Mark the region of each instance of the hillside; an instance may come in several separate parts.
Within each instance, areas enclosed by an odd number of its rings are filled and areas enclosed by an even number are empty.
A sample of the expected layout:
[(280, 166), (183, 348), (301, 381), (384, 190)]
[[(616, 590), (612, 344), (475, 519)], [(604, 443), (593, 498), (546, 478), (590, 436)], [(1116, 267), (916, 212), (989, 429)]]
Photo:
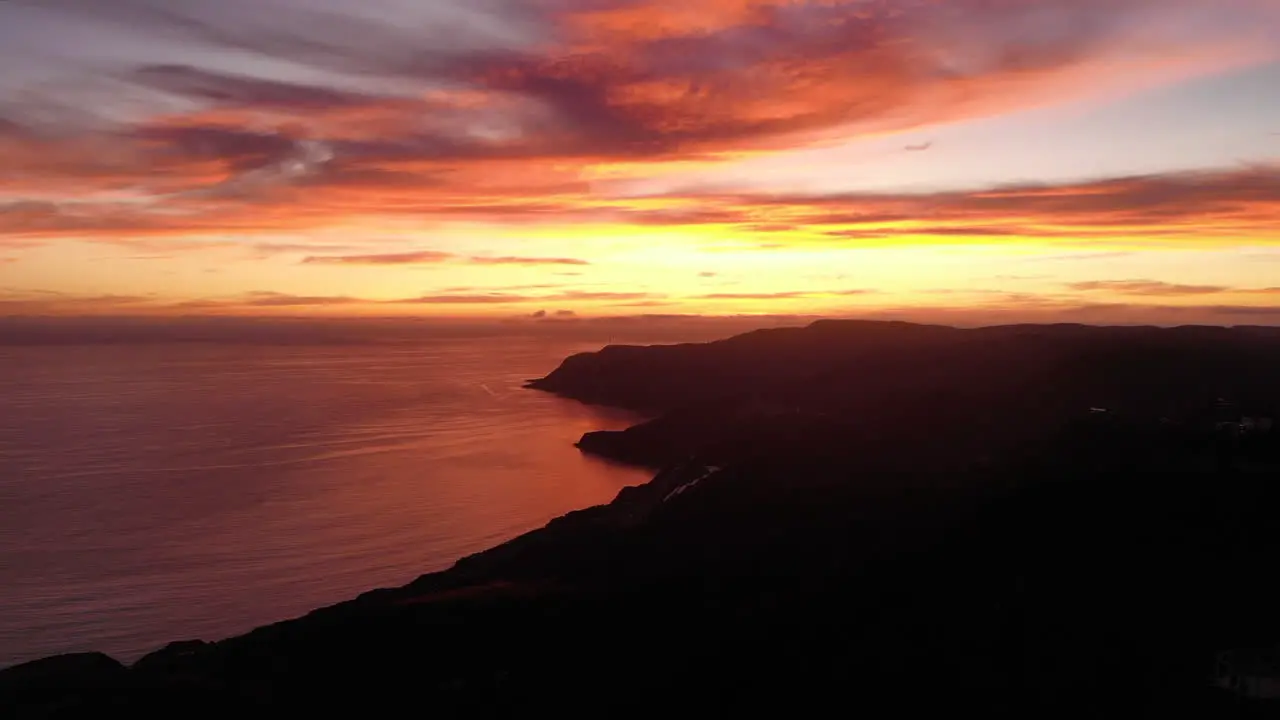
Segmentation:
[(715, 464), (792, 451), (834, 453), (882, 469), (952, 469), (1055, 450), (1054, 439), (1096, 407), (1131, 423), (1202, 427), (1220, 398), (1236, 404), (1241, 414), (1275, 415), (1280, 403), (1280, 333), (1274, 328), (1030, 326), (1009, 326), (962, 330), (948, 327), (854, 321), (820, 321), (806, 327), (763, 330), (712, 343), (649, 347), (615, 346), (571, 357), (547, 377), (531, 381), (529, 387), (580, 400), (641, 410), (656, 420), (622, 432), (589, 433), (580, 444), (584, 450), (627, 462), (657, 466), (695, 455)]
[(821, 323), (804, 329), (760, 332), (705, 345), (607, 349), (573, 358), (535, 386), (574, 397), (644, 409), (658, 418), (599, 446), (608, 453), (663, 467), (649, 483), (623, 490), (611, 504), (567, 514), (538, 530), (409, 583), (217, 643), (189, 642), (158, 651), (128, 668), (100, 655), (54, 658), (0, 672), (0, 715), (7, 717), (96, 717), (110, 710), (135, 717), (225, 717), (231, 713), (412, 712), (441, 717), (548, 712), (563, 716), (752, 711), (804, 716), (836, 710), (885, 718), (961, 712), (989, 717), (1265, 716), (1274, 706), (1235, 699), (1211, 686), (1217, 652), (1280, 644), (1279, 591), (1269, 569), (1280, 550), (1279, 433), (1249, 430), (1217, 420), (1275, 400), (1280, 336), (1264, 330), (1032, 327), (970, 331), (892, 324)]

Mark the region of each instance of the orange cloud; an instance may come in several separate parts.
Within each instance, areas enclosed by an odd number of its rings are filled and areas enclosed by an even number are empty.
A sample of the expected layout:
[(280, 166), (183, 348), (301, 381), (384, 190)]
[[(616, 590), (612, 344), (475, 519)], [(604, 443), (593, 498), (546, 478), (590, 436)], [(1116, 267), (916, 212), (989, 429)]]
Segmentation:
[(1263, 166), (1229, 171), (1131, 177), (1060, 186), (1026, 185), (971, 191), (928, 194), (762, 195), (714, 196), (702, 200), (703, 209), (738, 213), (738, 222), (756, 234), (774, 234), (836, 244), (909, 241), (913, 238), (992, 240), (1040, 240), (1134, 242), (1156, 239), (1168, 242), (1217, 242), (1227, 238), (1263, 244), (1274, 242), (1273, 219), (1280, 216), (1280, 166)]
[(462, 256), (452, 253), (437, 251), (414, 251), (412, 252), (335, 256), (308, 256), (302, 260), (302, 264), (361, 265), (403, 265), (432, 264), (452, 262), (486, 266), (527, 266), (566, 265), (577, 266), (590, 265), (588, 261), (575, 258), (546, 257), (494, 256)]
[[(330, 204), (296, 207), (264, 201), (246, 205), (170, 203), (163, 212), (88, 202), (25, 202), (0, 204), (0, 235), (10, 242), (62, 236), (96, 236), (107, 241), (137, 243), (146, 237), (303, 231), (321, 229), (359, 217), (413, 217), (557, 227), (571, 226), (722, 227), (743, 237), (768, 236), (770, 247), (793, 242), (854, 246), (926, 242), (1043, 240), (1047, 242), (1140, 244), (1146, 242), (1201, 244), (1231, 240), (1258, 245), (1275, 243), (1274, 219), (1280, 215), (1280, 166), (1261, 166), (1225, 171), (1130, 177), (1059, 186), (1027, 185), (930, 194), (752, 195), (690, 194), (656, 198), (563, 197), (531, 203), (524, 199), (499, 197), (453, 203), (425, 192), (411, 200), (395, 196), (366, 198), (364, 203), (336, 208)], [(460, 256), (440, 250), (332, 256), (312, 255), (303, 262), (360, 265), (454, 262), (480, 264), (583, 265), (589, 260), (557, 257)]]
[(114, 294), (79, 296), (53, 292), (28, 292), (0, 291), (0, 316), (42, 315), (51, 314), (62, 315), (85, 314), (122, 314), (145, 313), (161, 306), (155, 297)]
[(594, 302), (599, 301), (627, 301), (666, 297), (662, 295), (644, 292), (623, 292), (567, 290), (554, 293), (538, 294), (523, 294), (508, 292), (501, 292), (462, 294), (431, 294), (418, 297), (389, 301), (394, 304), (443, 305), (475, 305), (518, 304), (539, 302), (562, 301)]
[(455, 254), (437, 251), (416, 251), (400, 253), (376, 254), (338, 256), (308, 256), (302, 260), (302, 264), (372, 265), (430, 264), (446, 262), (456, 258)]
[(588, 261), (576, 258), (540, 257), (496, 256), (470, 256), (466, 261), (471, 264), (482, 265), (508, 265), (527, 266), (550, 265), (564, 265), (577, 266), (590, 265)]
[(850, 290), (828, 291), (790, 291), (755, 293), (713, 293), (693, 296), (693, 299), (708, 300), (782, 300), (867, 295), (875, 291), (865, 289), (854, 289)]
[[(1214, 9), (1206, 0), (1030, 0), (994, 4), (985, 0), (852, 2), (570, 0), (549, 5), (503, 0), (446, 15), (431, 7), (416, 8), (410, 34), (403, 19), (341, 2), (323, 12), (286, 0), (274, 4), (268, 25), (241, 2), (192, 1), (163, 12), (127, 7), (113, 11), (114, 20), (187, 38), (207, 65), (152, 64), (114, 71), (101, 81), (154, 101), (111, 121), (91, 115), (99, 104), (62, 99), (59, 112), (33, 123), (12, 101), (0, 107), (0, 237), (160, 235), (302, 231), (382, 216), (533, 223), (727, 224), (758, 228), (828, 225), (832, 238), (859, 241), (901, 229), (859, 220), (854, 211), (906, 220), (933, 213), (918, 233), (941, 238), (1124, 232), (1153, 217), (1169, 226), (1191, 218), (1158, 209), (1160, 189), (1145, 179), (1145, 204), (1129, 214), (1114, 206), (1089, 208), (1089, 198), (1032, 192), (925, 198), (881, 197), (778, 201), (689, 197), (663, 206), (601, 194), (584, 180), (595, 170), (632, 164), (629, 174), (658, 173), (670, 162), (708, 162), (805, 144), (858, 131), (916, 127), (1055, 101), (1094, 91), (1100, 77), (1129, 77), (1139, 84), (1260, 59), (1275, 48), (1259, 44), (1275, 15), (1264, 0), (1239, 0), (1231, 32), (1201, 32), (1193, 44), (1175, 27), (1145, 20), (1176, 17), (1189, 24)], [(1234, 188), (1236, 209), (1213, 207), (1217, 229), (1253, 232), (1258, 218), (1249, 213), (1275, 197), (1246, 199)], [(308, 70), (285, 77), (246, 62), (223, 67), (214, 58), (228, 49), (273, 57)], [(1070, 215), (1092, 212), (1089, 224), (1070, 224)], [(1143, 189), (1113, 188), (1112, 195), (1140, 196)]]
[(1073, 290), (1084, 291), (1103, 291), (1127, 295), (1168, 296), (1197, 295), (1221, 293), (1231, 289), (1225, 286), (1173, 284), (1164, 282), (1147, 280), (1127, 280), (1123, 281), (1088, 281), (1069, 283), (1068, 287)]
[(1217, 285), (1198, 285), (1178, 284), (1149, 280), (1120, 280), (1118, 281), (1087, 281), (1068, 283), (1070, 289), (1080, 291), (1102, 291), (1125, 295), (1170, 296), (1202, 295), (1224, 293), (1232, 293), (1258, 295), (1267, 295), (1280, 294), (1280, 287), (1254, 288), (1241, 288)]
[(259, 291), (248, 294), (242, 301), (245, 306), (266, 308), (275, 307), (291, 307), (329, 305), (342, 305), (354, 303), (360, 301), (346, 297), (322, 296), (299, 296), (267, 291)]

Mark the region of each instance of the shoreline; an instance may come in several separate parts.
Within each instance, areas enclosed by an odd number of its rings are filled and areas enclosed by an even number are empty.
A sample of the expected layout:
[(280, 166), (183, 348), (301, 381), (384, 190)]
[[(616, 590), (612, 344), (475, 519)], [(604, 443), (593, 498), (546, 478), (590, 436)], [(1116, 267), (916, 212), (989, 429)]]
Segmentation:
[[(1139, 716), (1192, 708), (1214, 718), (1231, 698), (1213, 689), (1213, 659), (1223, 652), (1280, 644), (1280, 622), (1269, 612), (1280, 592), (1260, 569), (1280, 553), (1280, 528), (1271, 520), (1280, 500), (1280, 435), (1260, 420), (1280, 404), (1280, 332), (1013, 327), (977, 332), (919, 326), (818, 323), (806, 328), (755, 333), (697, 346), (618, 347), (568, 358), (551, 374), (527, 385), (584, 402), (604, 399), (656, 411), (653, 418), (620, 431), (584, 434), (580, 450), (662, 465), (648, 482), (624, 488), (608, 503), (568, 512), (541, 527), (397, 587), (383, 588), (224, 640), (174, 642), (126, 667), (99, 653), (49, 658), (0, 671), (0, 709), (10, 695), (34, 708), (51, 701), (146, 708), (204, 697), (211, 717), (244, 709), (327, 709), (338, 703), (429, 703), (447, 716), (537, 709), (599, 713), (599, 697), (665, 705), (686, 696), (699, 709), (818, 708), (837, 702), (868, 709), (894, 703), (916, 715), (964, 707), (1000, 717)], [(1224, 377), (1241, 390), (1239, 403), (1213, 394)], [(919, 678), (929, 676), (933, 692), (918, 693)], [(589, 691), (565, 693), (567, 679)]]
[[(243, 637), (264, 629), (305, 619), (317, 613), (324, 613), (350, 604), (400, 593), (429, 583), (429, 579), (451, 572), (460, 564), (473, 564), (481, 561), (482, 557), (491, 552), (500, 552), (504, 546), (519, 541), (526, 536), (544, 531), (550, 525), (562, 522), (566, 517), (608, 507), (628, 490), (646, 485), (653, 481), (658, 469), (628, 463), (621, 460), (584, 451), (596, 461), (644, 472), (650, 477), (642, 483), (622, 486), (610, 501), (571, 509), (554, 517), (543, 524), (519, 533), (505, 540), (445, 562), (440, 569), (423, 573), (404, 583), (360, 590), (346, 599), (313, 607), (299, 614), (260, 624), (218, 639), (195, 638), (191, 639), (171, 639), (144, 651), (137, 651), (136, 657), (126, 658), (120, 653), (109, 653), (94, 649), (48, 654), (0, 666), (0, 674), (24, 666), (65, 658), (101, 656), (125, 668), (132, 668), (152, 657), (165, 654), (177, 648), (187, 652), (196, 647), (209, 646)], [(635, 415), (637, 424), (645, 422), (644, 416), (626, 408), (610, 407), (615, 410), (627, 410)], [(443, 593), (456, 592), (444, 589)], [(576, 448), (580, 442), (573, 442)]]
[[(539, 542), (550, 532), (564, 532), (572, 526), (618, 523), (627, 524), (654, 506), (682, 484), (690, 482), (689, 473), (701, 473), (705, 467), (659, 471), (646, 482), (622, 487), (611, 501), (568, 511), (537, 528), (525, 532), (483, 550), (459, 557), (443, 569), (425, 573), (404, 584), (365, 590), (346, 600), (314, 608), (300, 615), (265, 624), (216, 640), (194, 639), (171, 640), (127, 663), (105, 652), (90, 650), (49, 655), (0, 667), (0, 674), (28, 666), (57, 662), (64, 658), (73, 663), (88, 662), (129, 669), (142, 668), (266, 631), (319, 616), (358, 609), (369, 603), (419, 604), (455, 600), (473, 600), (491, 594), (495, 596), (517, 596), (523, 591), (520, 586), (500, 581), (477, 586), (467, 584), (475, 575), (484, 573), (487, 565), (504, 559), (514, 551)], [(635, 467), (617, 460), (601, 457), (602, 461)]]

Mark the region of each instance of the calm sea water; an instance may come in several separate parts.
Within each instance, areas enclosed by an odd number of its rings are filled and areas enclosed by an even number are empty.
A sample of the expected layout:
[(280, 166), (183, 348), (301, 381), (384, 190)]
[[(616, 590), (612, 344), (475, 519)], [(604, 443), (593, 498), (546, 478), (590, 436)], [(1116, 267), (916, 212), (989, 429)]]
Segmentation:
[(540, 525), (569, 510), (608, 501), (624, 486), (645, 481), (649, 474), (585, 458), (571, 445), (584, 431), (627, 425), (636, 419), (519, 388), (524, 380), (547, 373), (571, 352), (598, 348), (602, 342), (494, 338), (426, 341), (394, 346), (304, 346), (169, 344), (0, 347), (0, 666), (60, 652), (103, 650), (127, 662), (174, 639), (217, 639), (340, 601), (375, 587), (397, 585)]

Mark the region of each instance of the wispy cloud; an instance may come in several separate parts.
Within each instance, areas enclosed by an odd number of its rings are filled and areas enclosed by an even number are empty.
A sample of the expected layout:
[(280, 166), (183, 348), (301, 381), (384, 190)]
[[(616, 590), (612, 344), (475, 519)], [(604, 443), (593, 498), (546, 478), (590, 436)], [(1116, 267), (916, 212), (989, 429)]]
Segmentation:
[[(663, 226), (706, 223), (803, 224), (806, 220), (702, 198), (686, 207), (639, 211), (591, 189), (583, 170), (631, 163), (641, 176), (674, 159), (702, 161), (796, 147), (852, 132), (915, 128), (1089, 95), (1112, 78), (1136, 87), (1272, 57), (1280, 14), (1270, 0), (1234, 0), (1227, 11), (1216, 0), (1038, 0), (994, 4), (984, 0), (851, 2), (576, 0), (553, 2), (404, 3), (397, 0), (192, 0), (177, 5), (157, 0), (133, 0), (104, 8), (87, 2), (61, 3), (56, 11), (15, 3), (0, 5), (10, 42), (0, 44), (10, 92), (0, 93), (0, 192), (25, 202), (0, 209), (0, 236), (248, 232), (309, 229), (364, 216), (456, 217), (506, 222), (577, 222), (610, 219)], [(917, 218), (930, 201), (940, 215), (921, 227), (923, 234), (977, 236), (1024, 232), (1015, 221), (971, 222), (949, 211), (967, 203), (990, 220), (1007, 206), (1026, 206), (1033, 232), (1050, 233), (1054, 215), (1092, 209), (1100, 232), (1154, 217), (1172, 223), (1182, 197), (1213, 205), (1274, 200), (1235, 186), (1233, 199), (1151, 180), (1112, 194), (1137, 203), (1132, 214), (1101, 223), (1107, 208), (1028, 189), (963, 198), (845, 198), (845, 205), (881, 204), (889, 214)], [(68, 27), (85, 30), (96, 42), (44, 56)], [(38, 82), (27, 67), (65, 67), (75, 80)], [(851, 240), (884, 228), (831, 227)]]
[(583, 266), (591, 264), (588, 261), (576, 258), (552, 257), (487, 256), (471, 256), (465, 259), (469, 264), (482, 265), (507, 265), (526, 266), (549, 265), (560, 265)]
[(1222, 316), (1244, 318), (1259, 318), (1271, 320), (1280, 319), (1280, 306), (1230, 306), (1221, 305), (1206, 307), (1207, 311), (1215, 315)]
[(667, 297), (663, 294), (647, 292), (623, 292), (568, 290), (557, 294), (552, 298), (560, 300), (595, 301), (606, 300), (610, 301), (627, 300), (635, 300)]
[[(903, 239), (911, 237), (1009, 239), (1037, 238), (1050, 240), (1132, 243), (1140, 239), (1187, 243), (1253, 239), (1266, 243), (1271, 236), (1265, 229), (1280, 208), (1280, 166), (1262, 166), (1225, 171), (1140, 176), (1052, 186), (1037, 184), (931, 194), (855, 194), (812, 196), (740, 196), (719, 202), (739, 209), (745, 219), (767, 216), (774, 225), (788, 233), (809, 232), (841, 242)], [(1094, 260), (1121, 257), (1130, 250), (1118, 249), (1040, 257), (1061, 260)]]
[(1139, 279), (1133, 280), (1089, 281), (1074, 282), (1065, 284), (1071, 290), (1087, 292), (1100, 291), (1126, 295), (1165, 296), (1188, 296), (1227, 293), (1249, 295), (1280, 295), (1280, 287), (1266, 287), (1254, 288), (1217, 285), (1202, 285), (1169, 283), (1160, 281)]
[(693, 296), (693, 299), (704, 300), (775, 300), (808, 299), (827, 297), (840, 297), (857, 296), (871, 294), (876, 291), (865, 289), (848, 289), (848, 290), (806, 291), (787, 291), (754, 293), (750, 292), (736, 293), (712, 293)]
[(253, 307), (289, 307), (312, 306), (342, 305), (360, 302), (354, 298), (335, 296), (300, 296), (267, 291), (259, 291), (248, 294), (243, 301), (245, 305)]
[(125, 314), (145, 311), (163, 305), (156, 297), (145, 295), (103, 294), (99, 295), (73, 295), (56, 292), (39, 292), (11, 290), (0, 290), (0, 315), (94, 314)]
[(1175, 284), (1149, 280), (1118, 280), (1116, 281), (1087, 281), (1070, 283), (1067, 285), (1070, 289), (1080, 291), (1102, 291), (1128, 295), (1167, 296), (1200, 295), (1221, 293), (1231, 289), (1225, 286)]
[(432, 305), (475, 305), (516, 304), (540, 298), (533, 298), (523, 295), (507, 293), (475, 294), (430, 294), (421, 296), (390, 301), (395, 304)]
[(449, 294), (505, 293), (533, 290), (554, 290), (563, 289), (564, 285), (549, 283), (531, 283), (527, 284), (503, 285), (498, 287), (490, 286), (452, 286), (440, 288), (438, 292)]
[[(843, 249), (943, 245), (1025, 246), (1040, 267), (1008, 265), (982, 272), (1074, 271), (1040, 281), (1054, 304), (1065, 294), (1084, 314), (1119, 312), (1083, 300), (1128, 299), (1186, 304), (1199, 295), (1234, 304), (1275, 299), (1268, 289), (1228, 288), (1225, 279), (1181, 284), (1137, 279), (1058, 283), (1083, 278), (1160, 278), (1153, 270), (1115, 270), (1140, 261), (1139, 250), (1209, 245), (1280, 245), (1280, 165), (1263, 163), (1208, 172), (1135, 175), (1056, 184), (965, 185), (929, 172), (963, 144), (946, 125), (1171, 83), (1275, 61), (1280, 8), (1273, 0), (686, 0), (475, 0), (451, 2), (317, 0), (53, 0), (0, 3), (0, 264), (8, 276), (56, 258), (73, 264), (61, 277), (97, 272), (96, 259), (149, 259), (118, 266), (144, 287), (196, 295), (269, 285), (273, 272), (285, 290), (188, 300), (188, 312), (388, 312), (529, 313), (564, 306), (586, 314), (604, 307), (712, 308), (861, 305), (868, 290), (786, 289), (844, 285), (840, 279), (803, 282), (825, 252)], [(849, 188), (842, 178), (774, 183), (771, 193), (672, 181), (775, 154), (907, 130), (913, 134), (884, 139), (886, 177), (881, 188), (946, 187), (948, 191), (825, 192), (811, 188)], [(39, 298), (9, 298), (7, 308), (143, 312), (180, 303), (103, 297), (41, 305)], [(472, 277), (411, 286), (421, 297), (385, 299), (402, 278), (435, 278), (453, 270), (496, 278), (517, 274), (567, 283), (491, 287)], [(630, 251), (652, 241), (640, 256), (673, 261), (671, 279), (626, 266)], [(766, 284), (758, 279), (756, 250), (788, 257)], [(891, 177), (894, 163), (921, 168), (918, 187)], [(947, 267), (938, 283), (989, 282)], [(178, 277), (205, 280), (203, 287), (177, 288)], [(198, 270), (222, 261), (220, 280)], [(161, 281), (162, 272), (185, 265), (192, 270)], [(585, 273), (598, 284), (568, 282)]]
[(454, 293), (426, 294), (422, 296), (389, 301), (394, 304), (484, 305), (542, 303), (561, 301), (593, 302), (598, 301), (623, 301), (665, 297), (662, 295), (644, 292), (621, 292), (566, 290), (553, 293), (527, 294), (503, 292), (460, 294)]
[[(25, 242), (57, 236), (95, 237), (111, 243), (151, 241), (151, 251), (165, 238), (180, 238), (187, 248), (213, 247), (190, 238), (238, 233), (314, 231), (358, 216), (476, 221), (525, 225), (635, 225), (659, 227), (724, 227), (748, 237), (767, 238), (764, 248), (803, 242), (853, 246), (980, 241), (1018, 243), (1029, 239), (1072, 246), (1110, 244), (1111, 248), (1037, 256), (1028, 260), (1068, 262), (1120, 258), (1142, 244), (1194, 246), (1227, 242), (1260, 245), (1277, 242), (1273, 220), (1280, 212), (1280, 166), (1260, 166), (1222, 171), (1138, 176), (1071, 184), (1006, 186), (940, 193), (752, 194), (684, 194), (637, 200), (570, 194), (531, 207), (527, 198), (494, 198), (482, 204), (451, 202), (426, 190), (409, 198), (396, 194), (362, 197), (357, 204), (287, 207), (265, 198), (248, 205), (198, 204), (176, 213), (181, 204), (156, 213), (117, 203), (73, 202), (0, 202), (0, 236)], [(307, 255), (304, 264), (393, 265), (450, 262), (507, 265), (585, 265), (583, 258), (462, 255), (438, 250)]]
[(359, 246), (348, 244), (328, 243), (319, 241), (309, 242), (288, 242), (267, 241), (253, 243), (247, 248), (252, 254), (263, 257), (284, 254), (303, 254), (319, 252), (340, 253), (353, 252), (359, 250)]
[(413, 251), (412, 252), (334, 256), (309, 256), (302, 259), (302, 264), (353, 265), (388, 265), (431, 264), (447, 262), (457, 259), (457, 256), (451, 253), (436, 251)]
[(409, 265), (434, 264), (450, 262), (488, 266), (524, 266), (565, 265), (579, 266), (590, 265), (588, 261), (575, 258), (549, 257), (491, 256), (467, 256), (439, 251), (411, 251), (413, 252), (331, 256), (308, 256), (302, 260), (302, 264), (358, 265)]
[[(851, 240), (871, 240), (910, 236), (917, 236), (947, 238), (969, 238), (973, 239), (992, 238), (1026, 237), (1034, 232), (1031, 228), (985, 226), (957, 227), (924, 225), (898, 228), (834, 230), (825, 231), (826, 236)], [(797, 229), (793, 225), (789, 230), (793, 231)]]

